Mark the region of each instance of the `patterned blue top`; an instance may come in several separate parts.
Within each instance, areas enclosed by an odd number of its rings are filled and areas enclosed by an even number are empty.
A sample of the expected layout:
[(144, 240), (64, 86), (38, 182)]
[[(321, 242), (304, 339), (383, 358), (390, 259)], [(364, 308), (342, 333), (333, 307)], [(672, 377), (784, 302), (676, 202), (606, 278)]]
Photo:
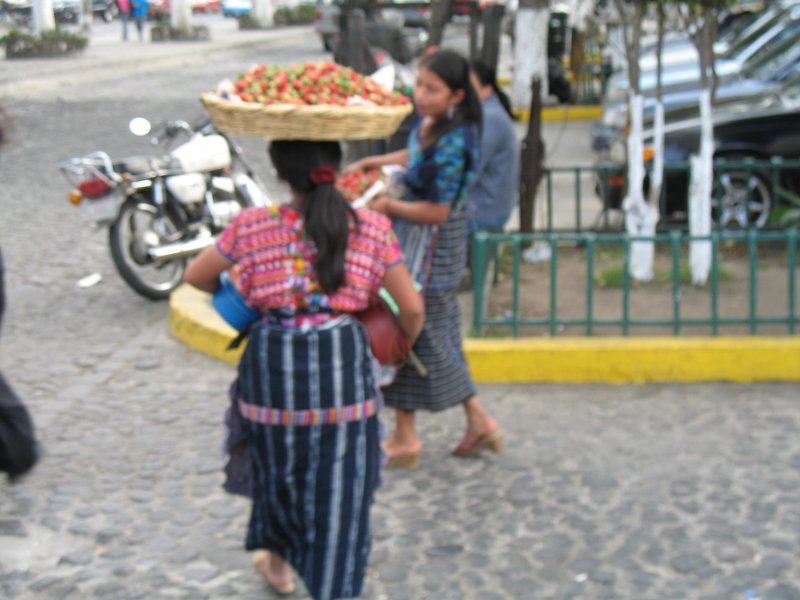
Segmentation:
[(445, 134), (432, 146), (423, 150), (420, 145), (418, 126), (413, 129), (408, 140), (408, 165), (405, 179), (406, 187), (406, 200), (425, 200), (437, 203), (449, 203), (455, 208), (461, 206), (467, 197), (479, 160), (479, 149), (477, 131), (475, 125), (464, 125)]

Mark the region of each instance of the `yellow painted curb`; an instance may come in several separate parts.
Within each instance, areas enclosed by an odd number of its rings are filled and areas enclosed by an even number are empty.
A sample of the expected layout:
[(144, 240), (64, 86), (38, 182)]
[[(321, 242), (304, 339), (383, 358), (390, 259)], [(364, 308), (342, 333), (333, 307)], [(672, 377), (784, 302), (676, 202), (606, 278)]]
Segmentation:
[[(714, 338), (649, 338), (611, 337), (577, 338), (468, 339), (464, 343), (465, 353), (475, 381), (482, 383), (619, 383), (728, 381), (739, 382), (772, 381), (800, 381), (800, 337), (755, 337), (743, 336)], [(226, 349), (237, 333), (223, 321), (213, 308), (209, 295), (184, 284), (171, 295), (169, 319), (172, 333), (191, 348), (233, 365), (237, 364), (244, 345), (234, 352)]]
[(739, 382), (770, 381), (800, 381), (800, 339), (788, 337), (742, 337), (712, 338), (636, 338), (624, 337), (490, 340), (472, 339), (465, 341), (465, 351), (474, 379), (479, 382), (620, 383), (728, 381)]
[(213, 307), (210, 296), (184, 283), (171, 294), (169, 302), (169, 320), (171, 333), (188, 346), (213, 358), (236, 365), (244, 348), (244, 344), (234, 351), (226, 348), (236, 336), (236, 331), (222, 319)]
[[(542, 109), (542, 122), (552, 122), (574, 120), (596, 120), (602, 118), (602, 107), (589, 105), (566, 105), (562, 106), (548, 107)], [(521, 122), (529, 122), (530, 118), (530, 111), (527, 109), (513, 109), (513, 112)]]

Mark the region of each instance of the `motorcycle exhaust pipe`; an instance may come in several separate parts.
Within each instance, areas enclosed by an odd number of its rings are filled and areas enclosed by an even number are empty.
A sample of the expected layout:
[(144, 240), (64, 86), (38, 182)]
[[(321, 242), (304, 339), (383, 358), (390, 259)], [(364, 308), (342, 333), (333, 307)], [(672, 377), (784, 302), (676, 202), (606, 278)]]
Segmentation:
[(172, 260), (192, 256), (197, 254), (207, 247), (215, 243), (215, 237), (208, 236), (193, 240), (173, 243), (160, 246), (155, 246), (148, 249), (148, 255), (154, 261), (158, 262)]

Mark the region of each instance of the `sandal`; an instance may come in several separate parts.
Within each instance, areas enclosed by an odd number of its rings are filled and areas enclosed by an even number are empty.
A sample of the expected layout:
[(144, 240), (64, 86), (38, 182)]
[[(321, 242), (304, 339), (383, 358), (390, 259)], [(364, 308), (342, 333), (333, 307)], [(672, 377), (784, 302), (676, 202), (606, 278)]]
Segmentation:
[(383, 468), (391, 469), (394, 468), (401, 468), (414, 469), (418, 467), (419, 452), (407, 452), (403, 453), (400, 453), (392, 457), (388, 458)]
[(452, 452), (453, 456), (466, 457), (477, 455), (484, 450), (488, 450), (495, 453), (502, 452), (504, 439), (502, 432), (498, 429), (486, 434), (470, 439), (464, 438)]
[(269, 567), (270, 557), (270, 553), (265, 550), (257, 550), (253, 558), (253, 562), (255, 567), (258, 572), (279, 595), (288, 595), (293, 593), (296, 588), (294, 578), (290, 576), (288, 580), (282, 581), (278, 581), (272, 574)]

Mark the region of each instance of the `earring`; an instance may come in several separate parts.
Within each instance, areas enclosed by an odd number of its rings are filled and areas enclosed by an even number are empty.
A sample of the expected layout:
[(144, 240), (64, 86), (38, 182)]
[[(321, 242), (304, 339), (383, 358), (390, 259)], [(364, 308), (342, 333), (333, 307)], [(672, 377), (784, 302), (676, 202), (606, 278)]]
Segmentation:
[(447, 114), (447, 118), (452, 120), (454, 116), (455, 112), (455, 104), (450, 104), (448, 107)]

